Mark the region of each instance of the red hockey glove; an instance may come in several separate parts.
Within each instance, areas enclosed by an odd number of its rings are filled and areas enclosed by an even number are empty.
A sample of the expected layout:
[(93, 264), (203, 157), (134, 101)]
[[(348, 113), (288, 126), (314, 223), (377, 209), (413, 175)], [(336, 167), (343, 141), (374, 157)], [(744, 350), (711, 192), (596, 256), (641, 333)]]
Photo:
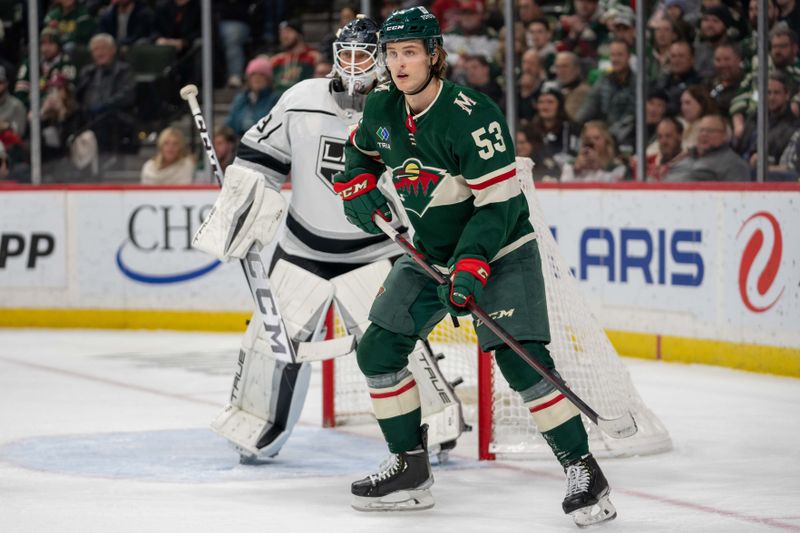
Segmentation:
[(465, 307), (470, 300), (477, 302), (480, 298), (484, 287), (490, 274), (490, 268), (488, 264), (483, 258), (467, 257), (458, 260), (452, 269), (450, 290), (448, 291), (446, 286), (438, 286), (438, 297), (445, 305), (453, 316), (462, 316), (470, 313)]
[(386, 199), (377, 187), (377, 179), (375, 175), (359, 169), (354, 169), (347, 173), (338, 173), (333, 178), (333, 184), (334, 190), (343, 200), (345, 217), (352, 223), (367, 233), (376, 234), (382, 233), (372, 220), (376, 212), (381, 214), (387, 220), (392, 220), (392, 215)]

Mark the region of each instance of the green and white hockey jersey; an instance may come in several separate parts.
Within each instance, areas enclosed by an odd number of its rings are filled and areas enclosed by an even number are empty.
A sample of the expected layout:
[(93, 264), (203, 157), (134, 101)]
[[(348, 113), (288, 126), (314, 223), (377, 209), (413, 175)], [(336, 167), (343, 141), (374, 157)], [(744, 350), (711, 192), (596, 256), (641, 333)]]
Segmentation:
[(436, 98), (428, 108), (416, 115), (411, 115), (402, 93), (390, 82), (376, 87), (367, 98), (363, 115), (357, 128), (350, 135), (345, 154), (347, 171), (361, 167), (379, 176), (385, 168), (391, 171), (393, 182), (415, 232), (414, 239), (416, 247), (436, 264), (446, 265), (462, 257), (479, 257), (491, 262), (534, 238), (527, 205), (516, 176), (514, 146), (501, 111), (488, 97), (477, 91), (443, 80)]

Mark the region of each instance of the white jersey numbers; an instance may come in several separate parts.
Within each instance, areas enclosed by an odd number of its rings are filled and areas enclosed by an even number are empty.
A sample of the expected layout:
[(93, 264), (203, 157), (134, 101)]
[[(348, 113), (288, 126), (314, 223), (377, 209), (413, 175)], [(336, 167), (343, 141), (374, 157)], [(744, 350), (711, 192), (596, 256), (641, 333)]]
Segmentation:
[(472, 132), (472, 136), (479, 150), (479, 155), (482, 159), (487, 160), (491, 158), (495, 152), (506, 152), (506, 146), (502, 134), (500, 125), (496, 120), (488, 125), (488, 135), (494, 137), (494, 142), (492, 139), (484, 137), (487, 133), (487, 128), (480, 128)]

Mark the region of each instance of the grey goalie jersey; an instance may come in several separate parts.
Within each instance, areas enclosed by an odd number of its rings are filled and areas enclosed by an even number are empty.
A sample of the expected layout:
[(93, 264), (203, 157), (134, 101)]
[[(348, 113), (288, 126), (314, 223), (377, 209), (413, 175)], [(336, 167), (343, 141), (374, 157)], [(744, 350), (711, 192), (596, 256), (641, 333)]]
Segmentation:
[[(262, 173), (272, 187), (279, 190), (291, 173), (292, 190), (286, 221), (286, 228), (278, 244), (289, 254), (318, 261), (348, 263), (365, 263), (399, 254), (395, 245), (384, 235), (370, 235), (358, 229), (344, 218), (341, 200), (333, 191), (332, 178), (335, 173), (344, 170), (344, 148), (350, 125), (356, 124), (362, 113), (339, 107), (330, 92), (331, 79), (303, 80), (286, 91), (269, 114), (246, 132), (242, 139), (234, 162)], [(387, 194), (391, 202), (393, 195)], [(394, 213), (403, 211), (395, 208)]]

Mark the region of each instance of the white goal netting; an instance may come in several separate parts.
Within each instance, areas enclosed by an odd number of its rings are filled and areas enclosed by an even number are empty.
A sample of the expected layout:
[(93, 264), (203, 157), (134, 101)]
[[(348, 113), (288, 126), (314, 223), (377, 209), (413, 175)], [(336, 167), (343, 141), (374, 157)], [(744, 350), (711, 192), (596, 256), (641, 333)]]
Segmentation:
[[(630, 411), (638, 424), (638, 434), (625, 439), (613, 439), (603, 434), (584, 417), (592, 452), (599, 456), (619, 456), (657, 453), (671, 449), (671, 440), (664, 426), (642, 401), (634, 386), (628, 371), (600, 325), (589, 309), (576, 281), (566, 266), (539, 207), (531, 174), (531, 163), (518, 159), (518, 174), (531, 211), (531, 221), (536, 231), (546, 289), (552, 340), (549, 348), (560, 373), (572, 389), (601, 416), (611, 418)], [(479, 355), (475, 333), (469, 320), (460, 319), (461, 327), (456, 329), (448, 317), (438, 325), (429, 338), (434, 351), (446, 355), (439, 365), (448, 379), (463, 379), (456, 391), (463, 404), (466, 422), (478, 426), (479, 412), (489, 409), (492, 416), (483, 416), (480, 457), (488, 458), (495, 454), (505, 457), (537, 456), (551, 453), (518, 395), (509, 388), (489, 354)], [(326, 368), (329, 373), (333, 368), (333, 405), (327, 406), (334, 414), (336, 424), (363, 422), (371, 418), (371, 406), (364, 379), (356, 365), (355, 358), (340, 358)], [(484, 372), (479, 372), (478, 357), (484, 358)]]

